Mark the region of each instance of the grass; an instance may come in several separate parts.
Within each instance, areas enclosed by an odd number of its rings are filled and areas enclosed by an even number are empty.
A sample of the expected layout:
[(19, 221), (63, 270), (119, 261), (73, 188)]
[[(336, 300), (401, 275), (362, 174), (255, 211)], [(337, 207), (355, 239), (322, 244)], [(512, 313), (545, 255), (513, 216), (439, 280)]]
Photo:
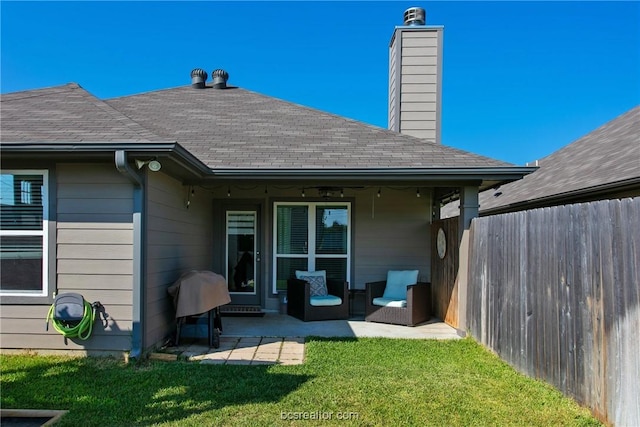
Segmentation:
[(1, 355), (0, 402), (2, 408), (29, 409), (68, 409), (69, 413), (60, 421), (60, 426), (121, 426), (144, 425), (180, 426), (227, 425), (293, 425), (317, 423), (303, 418), (321, 419), (323, 424), (348, 425), (497, 426), (591, 426), (600, 425), (588, 412), (550, 386), (521, 375), (470, 339), (451, 341), (374, 339), (314, 339), (307, 341), (305, 364), (290, 366), (205, 365), (192, 362), (169, 362), (147, 361), (128, 365), (113, 359)]

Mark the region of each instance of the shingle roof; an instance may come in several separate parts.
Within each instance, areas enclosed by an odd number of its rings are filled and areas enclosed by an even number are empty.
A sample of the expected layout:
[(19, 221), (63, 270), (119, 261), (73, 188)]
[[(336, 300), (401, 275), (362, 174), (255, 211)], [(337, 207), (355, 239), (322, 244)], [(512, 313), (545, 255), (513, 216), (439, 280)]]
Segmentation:
[(61, 86), (1, 95), (1, 140), (3, 145), (18, 147), (30, 143), (83, 145), (89, 143), (127, 143), (176, 142), (203, 163), (214, 170), (331, 170), (462, 169), (477, 170), (511, 168), (510, 164), (370, 125), (239, 88), (217, 89), (196, 89), (186, 86), (101, 101), (75, 83)]
[[(555, 196), (562, 197), (573, 192), (587, 190), (640, 178), (640, 107), (639, 105), (593, 131), (539, 161), (539, 169), (520, 180), (501, 186), (497, 191), (501, 193), (498, 198), (493, 195), (497, 192), (491, 190), (480, 193), (480, 211), (495, 210), (519, 203), (530, 202)], [(447, 214), (457, 215), (457, 209), (451, 206), (451, 210), (447, 209)]]
[(88, 142), (101, 142), (132, 141), (141, 142), (161, 140), (158, 136), (123, 115), (76, 84), (70, 83), (63, 86), (4, 94), (0, 98), (1, 136), (3, 144), (26, 142), (73, 142), (77, 143)]
[(506, 163), (383, 129), (239, 88), (217, 89), (194, 89), (189, 86), (175, 88), (106, 100), (108, 104), (163, 138), (175, 140), (211, 168), (250, 169), (270, 168), (309, 169), (342, 168), (346, 169), (369, 168), (476, 168), (513, 166)]

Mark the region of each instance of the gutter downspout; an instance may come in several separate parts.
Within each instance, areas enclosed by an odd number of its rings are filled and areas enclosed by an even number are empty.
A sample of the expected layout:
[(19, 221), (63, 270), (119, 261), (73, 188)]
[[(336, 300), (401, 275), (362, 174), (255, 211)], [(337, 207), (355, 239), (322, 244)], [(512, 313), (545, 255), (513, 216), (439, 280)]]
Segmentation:
[(143, 342), (144, 337), (143, 330), (144, 306), (144, 244), (144, 181), (135, 171), (130, 168), (127, 162), (127, 152), (123, 150), (115, 150), (115, 168), (134, 184), (133, 203), (133, 275), (132, 304), (132, 346), (129, 355), (130, 358), (136, 359), (140, 357), (144, 349)]

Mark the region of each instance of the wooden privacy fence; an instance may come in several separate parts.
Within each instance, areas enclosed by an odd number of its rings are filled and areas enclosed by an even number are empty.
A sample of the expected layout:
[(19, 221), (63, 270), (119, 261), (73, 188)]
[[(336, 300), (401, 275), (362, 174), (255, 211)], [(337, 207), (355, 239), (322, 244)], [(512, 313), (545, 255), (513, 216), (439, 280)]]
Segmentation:
[(601, 420), (621, 426), (640, 425), (640, 198), (587, 203), (539, 209), (473, 219), (471, 231), (467, 319), (470, 333), (511, 365), (527, 375), (545, 380), (586, 406)]
[[(432, 312), (434, 316), (443, 320), (451, 326), (458, 328), (459, 324), (458, 311), (458, 291), (457, 286), (459, 259), (458, 217), (441, 220), (434, 220), (431, 229), (431, 270)], [(439, 229), (443, 230), (445, 234), (446, 244), (446, 251), (443, 258), (438, 257), (437, 242), (437, 234)]]

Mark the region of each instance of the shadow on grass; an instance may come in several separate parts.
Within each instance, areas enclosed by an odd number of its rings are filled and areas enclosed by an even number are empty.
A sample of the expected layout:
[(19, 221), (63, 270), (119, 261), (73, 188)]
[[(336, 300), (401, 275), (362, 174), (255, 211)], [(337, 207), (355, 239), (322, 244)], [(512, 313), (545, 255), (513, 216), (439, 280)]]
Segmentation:
[(112, 359), (86, 359), (32, 358), (20, 356), (20, 362), (12, 363), (11, 357), (3, 358), (2, 395), (0, 402), (3, 408), (54, 409), (66, 409), (70, 412), (62, 419), (60, 425), (147, 425), (159, 423), (180, 421), (197, 414), (219, 410), (229, 406), (252, 404), (274, 403), (296, 390), (310, 379), (309, 375), (291, 373), (271, 372), (274, 366), (207, 365), (185, 362), (145, 362), (135, 365), (126, 365)]

